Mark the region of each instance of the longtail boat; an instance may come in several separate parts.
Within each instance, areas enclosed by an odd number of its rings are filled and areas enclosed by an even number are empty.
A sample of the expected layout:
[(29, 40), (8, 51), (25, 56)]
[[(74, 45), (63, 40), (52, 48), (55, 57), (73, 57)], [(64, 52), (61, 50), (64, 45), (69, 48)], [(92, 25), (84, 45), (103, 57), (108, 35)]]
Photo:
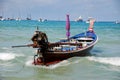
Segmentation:
[[(91, 50), (98, 40), (98, 38), (94, 32), (86, 31), (86, 32), (78, 34), (74, 36), (70, 37), (69, 41), (67, 40), (60, 40), (60, 41), (55, 43), (51, 43), (52, 46), (50, 47), (49, 48), (46, 52), (44, 56), (45, 62), (46, 63), (48, 63), (49, 65), (50, 62), (59, 61), (67, 59), (71, 57), (80, 56), (84, 56), (88, 54), (89, 54), (90, 50)], [(38, 65), (42, 63), (40, 59), (39, 61), (38, 58), (35, 60), (35, 64), (39, 64)]]
[[(75, 35), (71, 37), (70, 36), (70, 28), (69, 17), (67, 14), (66, 30), (67, 30), (66, 34), (67, 38), (66, 39), (62, 39), (57, 42), (53, 43), (49, 43), (48, 48), (45, 52), (45, 54), (44, 55), (40, 54), (39, 56), (34, 56), (34, 59), (33, 64), (38, 65), (49, 65), (54, 64), (66, 59), (73, 57), (79, 56), (83, 56), (87, 55), (97, 42), (98, 40), (98, 38), (93, 29), (93, 27), (94, 21), (91, 21), (90, 24), (89, 29), (85, 32), (80, 33)], [(28, 45), (26, 46), (30, 46), (32, 45)], [(16, 47), (18, 46), (14, 46), (12, 47)], [(24, 45), (23, 46), (24, 48)]]

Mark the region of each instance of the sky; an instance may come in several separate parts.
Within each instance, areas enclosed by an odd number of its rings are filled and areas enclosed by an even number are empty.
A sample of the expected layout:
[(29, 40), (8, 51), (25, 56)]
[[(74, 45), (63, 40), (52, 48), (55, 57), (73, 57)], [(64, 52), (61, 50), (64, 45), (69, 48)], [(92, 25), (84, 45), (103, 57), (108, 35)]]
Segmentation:
[(41, 18), (51, 20), (65, 20), (66, 18), (66, 14), (69, 14), (70, 16), (70, 20), (74, 20), (80, 16), (82, 16), (83, 20), (87, 20), (89, 18), (87, 17), (92, 17), (99, 21), (114, 21), (119, 20), (120, 22), (120, 0), (0, 0), (0, 15), (7, 18), (8, 17), (12, 17), (14, 18), (19, 17), (23, 18), (30, 17), (30, 15), (32, 19), (37, 19)]

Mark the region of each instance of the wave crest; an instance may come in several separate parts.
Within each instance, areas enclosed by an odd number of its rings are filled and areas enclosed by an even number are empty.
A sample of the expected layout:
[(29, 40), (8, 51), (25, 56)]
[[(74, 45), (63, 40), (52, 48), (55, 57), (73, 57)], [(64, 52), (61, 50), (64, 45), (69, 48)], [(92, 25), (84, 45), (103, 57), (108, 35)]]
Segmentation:
[(26, 65), (27, 66), (36, 67), (48, 69), (56, 69), (58, 67), (62, 66), (66, 66), (70, 64), (69, 61), (65, 60), (62, 61), (56, 64), (51, 65), (47, 66), (41, 65), (34, 65), (32, 64), (33, 60), (29, 60), (25, 63)]
[(107, 64), (113, 65), (116, 66), (120, 66), (120, 57), (87, 57), (89, 60), (102, 63)]
[(0, 53), (0, 60), (6, 61), (10, 60), (15, 59), (15, 57), (21, 56), (25, 56), (20, 54), (19, 55), (12, 53)]

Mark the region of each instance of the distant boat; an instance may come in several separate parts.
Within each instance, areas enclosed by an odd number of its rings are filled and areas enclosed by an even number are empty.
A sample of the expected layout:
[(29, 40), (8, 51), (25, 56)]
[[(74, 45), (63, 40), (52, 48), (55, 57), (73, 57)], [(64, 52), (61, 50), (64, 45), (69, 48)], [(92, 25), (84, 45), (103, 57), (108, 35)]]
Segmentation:
[(31, 20), (31, 14), (27, 14), (27, 16), (26, 20)]
[(81, 16), (79, 18), (74, 21), (78, 22), (83, 22), (83, 20)]
[(17, 17), (19, 18), (16, 18), (16, 21), (21, 21), (21, 18)]
[(38, 18), (40, 19), (37, 21), (42, 22), (44, 22), (48, 20), (46, 19)]
[(43, 22), (42, 18), (38, 18), (40, 19), (38, 20), (39, 22)]
[(31, 20), (31, 18), (27, 17), (26, 20)]
[(114, 23), (119, 24), (120, 24), (120, 21), (117, 21)]
[(13, 18), (7, 18), (8, 21), (12, 21), (16, 19)]
[(5, 17), (4, 19), (1, 15), (0, 17), (0, 21), (4, 21), (5, 19)]
[(44, 21), (49, 21), (46, 19), (44, 19)]

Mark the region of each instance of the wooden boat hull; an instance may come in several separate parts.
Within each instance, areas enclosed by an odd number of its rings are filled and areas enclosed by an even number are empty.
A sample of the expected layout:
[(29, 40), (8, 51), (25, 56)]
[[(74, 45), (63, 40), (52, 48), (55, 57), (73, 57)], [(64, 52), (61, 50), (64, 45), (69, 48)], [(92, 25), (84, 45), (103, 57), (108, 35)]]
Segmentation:
[[(87, 38), (88, 37), (91, 37), (93, 39), (92, 43), (91, 43), (88, 45), (82, 48), (76, 50), (70, 51), (48, 51), (44, 54), (46, 55), (42, 55), (44, 59), (44, 63), (48, 64), (51, 63), (49, 64), (53, 63), (51, 64), (67, 59), (73, 57), (80, 56), (78, 57), (83, 56), (89, 55), (90, 51), (94, 46), (96, 43), (98, 39), (98, 38), (94, 32), (91, 32), (87, 31), (87, 32), (83, 33), (81, 33), (70, 38), (71, 39), (75, 39), (79, 38), (84, 37), (84, 34), (86, 33)], [(40, 62), (36, 61), (36, 64), (43, 64), (43, 63), (40, 58)], [(67, 42), (67, 40), (63, 40), (65, 41), (59, 41), (62, 42)]]
[(90, 51), (93, 47), (93, 46), (90, 47), (86, 49), (82, 50), (81, 50), (70, 52), (66, 52), (60, 53), (62, 52), (58, 53), (60, 52), (54, 53), (50, 52), (52, 53), (48, 52), (50, 53), (46, 53), (46, 55), (44, 57), (46, 62), (57, 60), (62, 60), (67, 59), (71, 57), (76, 57), (77, 56), (81, 57), (79, 56), (84, 56), (88, 55)]
[(81, 57), (89, 55), (90, 50), (94, 47), (92, 46), (88, 48), (87, 49), (74, 52), (66, 53), (51, 53), (53, 52), (49, 53), (51, 52), (47, 53), (46, 54), (44, 57), (44, 62), (42, 62), (42, 59), (38, 57), (38, 58), (34, 60), (36, 61), (32, 63), (35, 65), (44, 65), (48, 66), (51, 65), (56, 64), (66, 59), (73, 57)]

